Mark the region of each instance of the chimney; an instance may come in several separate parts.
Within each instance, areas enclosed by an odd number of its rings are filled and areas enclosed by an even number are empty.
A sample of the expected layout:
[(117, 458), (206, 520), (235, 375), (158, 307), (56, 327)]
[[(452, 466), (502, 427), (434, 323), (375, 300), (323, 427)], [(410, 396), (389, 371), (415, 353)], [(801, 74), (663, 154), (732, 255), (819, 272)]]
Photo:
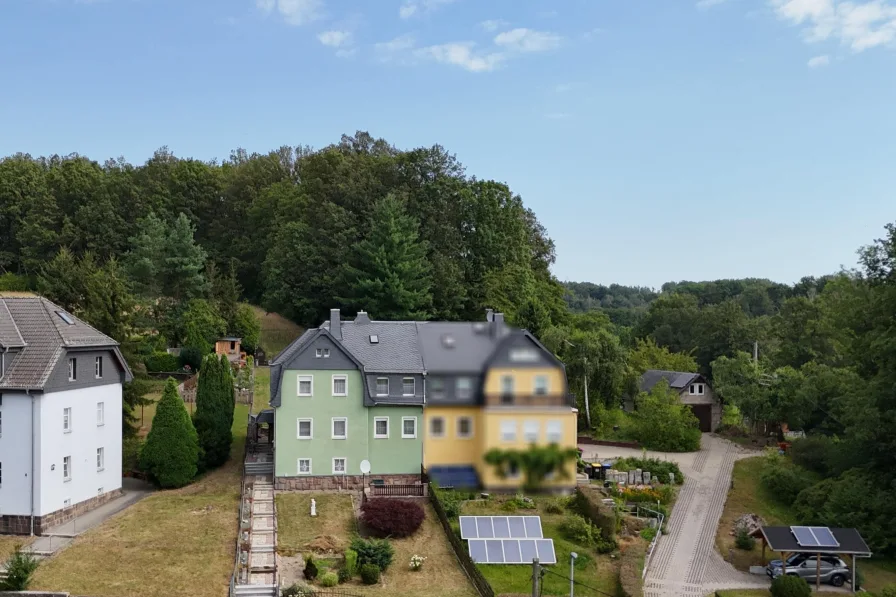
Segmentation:
[(492, 321), (493, 337), (499, 338), (503, 336), (506, 330), (503, 313), (494, 313), (493, 316)]
[(493, 321), (494, 313), (493, 309), (489, 308), (487, 309), (486, 310), (486, 320), (487, 322), (491, 322)]
[(366, 324), (371, 322), (371, 321), (368, 315), (365, 311), (359, 311), (354, 321), (357, 324)]
[(330, 309), (330, 324), (329, 329), (334, 338), (340, 341), (342, 340), (341, 328), (340, 309)]

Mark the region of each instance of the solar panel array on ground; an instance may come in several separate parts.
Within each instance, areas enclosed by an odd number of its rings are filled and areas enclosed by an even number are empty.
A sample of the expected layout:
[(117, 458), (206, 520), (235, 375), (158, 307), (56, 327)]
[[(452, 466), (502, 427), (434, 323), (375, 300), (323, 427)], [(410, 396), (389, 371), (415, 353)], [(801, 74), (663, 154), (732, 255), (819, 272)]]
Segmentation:
[(542, 564), (555, 564), (557, 560), (553, 540), (543, 538), (540, 516), (461, 516), (459, 520), (461, 531), (461, 538), (467, 540), (470, 557), (475, 563), (486, 564), (529, 564), (537, 557)]

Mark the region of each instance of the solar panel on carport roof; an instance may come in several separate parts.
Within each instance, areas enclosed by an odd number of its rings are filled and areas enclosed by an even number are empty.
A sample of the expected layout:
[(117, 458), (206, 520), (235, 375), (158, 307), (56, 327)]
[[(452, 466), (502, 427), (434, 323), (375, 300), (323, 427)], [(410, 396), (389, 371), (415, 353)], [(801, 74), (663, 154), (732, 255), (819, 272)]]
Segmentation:
[(811, 527), (811, 530), (818, 542), (819, 546), (824, 547), (839, 547), (839, 543), (834, 536), (831, 530), (826, 527)]
[(530, 516), (525, 517), (526, 536), (529, 538), (542, 538), (542, 531), (540, 517)]
[(461, 516), (459, 519), (462, 539), (478, 538), (478, 533), (476, 519), (475, 517)]
[(811, 547), (819, 546), (819, 543), (812, 531), (809, 527), (795, 526), (790, 528), (796, 538), (800, 546)]
[(526, 530), (524, 520), (522, 517), (511, 517), (508, 519), (510, 534), (510, 538), (526, 538)]
[(510, 538), (511, 536), (508, 523), (508, 517), (493, 517), (493, 521), (494, 535), (495, 538)]

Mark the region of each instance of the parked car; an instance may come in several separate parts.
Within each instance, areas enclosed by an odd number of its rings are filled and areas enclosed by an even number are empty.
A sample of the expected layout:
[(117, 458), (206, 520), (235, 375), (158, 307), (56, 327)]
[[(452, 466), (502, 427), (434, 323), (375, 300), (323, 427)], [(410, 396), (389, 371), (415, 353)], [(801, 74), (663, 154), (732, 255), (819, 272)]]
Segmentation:
[(800, 577), (811, 583), (815, 583), (818, 571), (821, 583), (828, 583), (837, 587), (842, 586), (851, 576), (851, 571), (845, 562), (837, 556), (827, 555), (821, 555), (820, 567), (816, 559), (816, 554), (796, 553), (787, 558), (786, 564), (780, 560), (771, 560), (766, 569), (767, 575), (773, 578), (785, 574)]

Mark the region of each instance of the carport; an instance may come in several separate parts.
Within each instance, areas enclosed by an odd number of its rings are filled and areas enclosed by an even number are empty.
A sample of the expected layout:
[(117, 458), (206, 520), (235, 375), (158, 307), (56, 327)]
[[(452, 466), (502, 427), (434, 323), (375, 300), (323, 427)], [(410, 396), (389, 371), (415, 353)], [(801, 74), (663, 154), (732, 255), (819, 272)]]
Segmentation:
[(796, 526), (791, 527), (783, 526), (770, 527), (766, 526), (753, 533), (762, 539), (762, 564), (766, 565), (766, 548), (781, 553), (782, 562), (786, 562), (787, 558), (793, 553), (812, 554), (816, 555), (816, 589), (820, 588), (820, 567), (822, 555), (851, 555), (851, 589), (854, 594), (856, 590), (856, 558), (869, 558), (872, 553), (858, 531), (853, 528), (839, 528)]

